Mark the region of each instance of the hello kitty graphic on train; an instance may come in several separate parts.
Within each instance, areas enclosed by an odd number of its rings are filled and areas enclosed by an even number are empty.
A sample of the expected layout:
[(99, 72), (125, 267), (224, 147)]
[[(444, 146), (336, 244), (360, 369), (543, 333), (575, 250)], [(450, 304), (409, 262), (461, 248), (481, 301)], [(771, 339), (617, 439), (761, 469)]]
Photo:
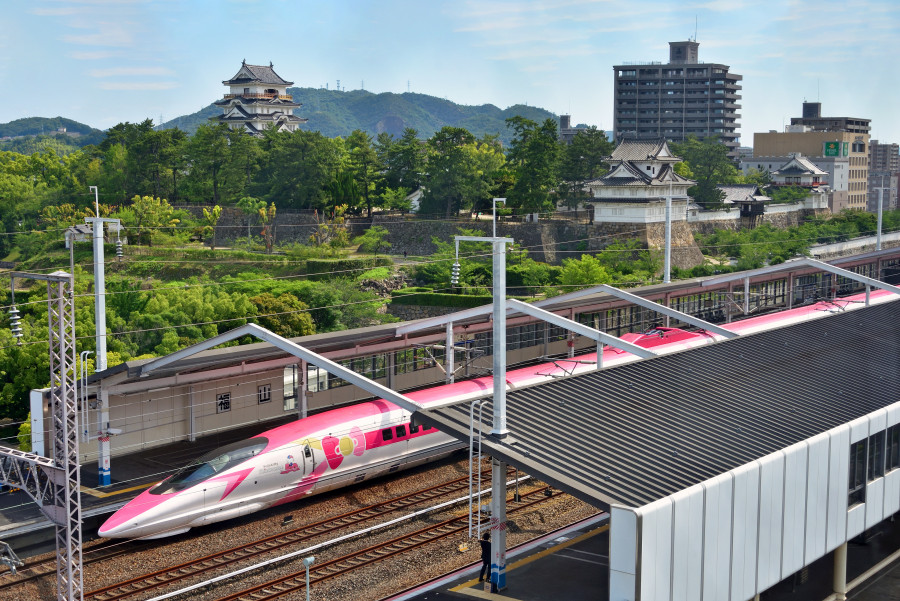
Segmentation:
[[(411, 425), (411, 414), (383, 398), (323, 412), (264, 432), (257, 436), (216, 449), (185, 466), (167, 479), (149, 488), (112, 515), (99, 529), (100, 536), (110, 538), (158, 538), (183, 533), (195, 527), (237, 517), (367, 479), (415, 466), (447, 455), (462, 446), (460, 442), (435, 429)], [(657, 327), (647, 332), (622, 335), (622, 339), (662, 354), (708, 344), (719, 338), (709, 332)], [(551, 380), (556, 377), (595, 370), (596, 352), (579, 355), (573, 367), (564, 360), (507, 371), (507, 383), (515, 388)], [(737, 333), (746, 334), (825, 316), (836, 307), (834, 303), (824, 302), (747, 319), (722, 326)], [(493, 389), (491, 377), (483, 377), (408, 393), (408, 397), (426, 406), (483, 397)], [(606, 368), (638, 359), (633, 354), (609, 347), (604, 350), (603, 364)], [(862, 306), (863, 294), (844, 298), (846, 311)], [(879, 291), (871, 294), (872, 303), (893, 300), (893, 294)]]

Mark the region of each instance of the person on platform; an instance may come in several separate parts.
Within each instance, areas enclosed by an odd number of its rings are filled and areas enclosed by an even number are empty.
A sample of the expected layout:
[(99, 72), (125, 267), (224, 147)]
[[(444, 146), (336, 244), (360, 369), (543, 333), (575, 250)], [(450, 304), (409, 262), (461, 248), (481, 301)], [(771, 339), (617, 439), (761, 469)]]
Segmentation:
[(480, 541), (481, 551), (482, 567), (479, 576), (479, 582), (483, 582), (486, 574), (490, 578), (490, 563), (491, 555), (490, 530), (485, 531)]

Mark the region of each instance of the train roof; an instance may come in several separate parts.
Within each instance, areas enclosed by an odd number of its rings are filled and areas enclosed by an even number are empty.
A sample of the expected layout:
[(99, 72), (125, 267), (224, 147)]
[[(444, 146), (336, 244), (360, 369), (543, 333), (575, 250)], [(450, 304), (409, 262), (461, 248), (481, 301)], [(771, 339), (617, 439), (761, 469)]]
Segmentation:
[[(900, 302), (893, 301), (688, 350), (508, 392), (507, 401), (508, 438), (501, 442), (489, 437), (484, 440), (484, 453), (500, 458), (601, 508), (615, 503), (637, 508), (895, 403), (900, 382)], [(464, 405), (420, 411), (422, 421), (462, 440), (469, 440), (469, 407)], [(490, 431), (490, 402), (484, 407), (485, 431)]]

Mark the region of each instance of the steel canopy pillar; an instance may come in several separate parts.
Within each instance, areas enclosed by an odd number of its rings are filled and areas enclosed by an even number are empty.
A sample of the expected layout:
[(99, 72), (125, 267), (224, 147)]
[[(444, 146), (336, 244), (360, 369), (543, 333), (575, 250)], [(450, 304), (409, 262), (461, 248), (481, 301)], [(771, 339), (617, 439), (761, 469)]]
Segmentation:
[(506, 243), (513, 240), (492, 237), (493, 281), (493, 426), (491, 435), (502, 439), (507, 436), (508, 432), (506, 425), (506, 279)]
[(506, 587), (506, 485), (507, 463), (492, 457), (492, 492), (490, 525), (491, 533), (491, 587), (493, 593), (503, 591)]
[[(493, 422), (490, 436), (502, 442), (510, 442), (506, 425), (506, 246), (515, 242), (511, 238), (455, 236), (456, 245), (463, 240), (467, 241), (490, 242), (492, 246), (493, 286), (493, 354)], [(491, 575), (492, 589), (496, 592), (502, 591), (506, 585), (506, 463), (492, 458), (491, 543)]]

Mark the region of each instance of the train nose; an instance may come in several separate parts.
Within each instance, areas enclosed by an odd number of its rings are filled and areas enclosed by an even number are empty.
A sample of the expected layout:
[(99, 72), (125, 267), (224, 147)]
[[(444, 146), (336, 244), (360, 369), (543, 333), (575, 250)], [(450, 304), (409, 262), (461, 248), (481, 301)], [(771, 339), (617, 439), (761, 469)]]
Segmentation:
[(153, 495), (146, 491), (123, 506), (105, 521), (98, 530), (99, 536), (106, 538), (138, 538), (148, 534), (148, 529), (157, 520), (167, 512), (164, 504), (167, 499), (162, 495)]
[(114, 523), (115, 514), (100, 526), (98, 533), (99, 536), (105, 538), (133, 538), (141, 535), (135, 532), (137, 529), (133, 523), (126, 522)]

